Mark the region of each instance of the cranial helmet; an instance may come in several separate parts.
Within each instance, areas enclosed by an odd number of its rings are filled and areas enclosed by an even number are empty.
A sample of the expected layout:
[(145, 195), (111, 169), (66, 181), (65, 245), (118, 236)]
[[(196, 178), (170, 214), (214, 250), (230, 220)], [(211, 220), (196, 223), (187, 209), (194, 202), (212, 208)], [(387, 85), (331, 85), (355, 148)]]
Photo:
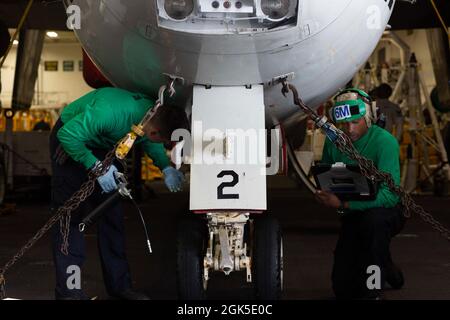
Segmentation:
[(364, 118), (368, 127), (370, 127), (376, 120), (374, 116), (377, 113), (372, 111), (372, 100), (370, 96), (365, 92), (361, 90), (354, 88), (346, 89), (341, 91), (336, 95), (335, 100), (334, 106), (331, 110), (331, 117), (335, 123), (349, 122), (355, 120), (359, 119)]

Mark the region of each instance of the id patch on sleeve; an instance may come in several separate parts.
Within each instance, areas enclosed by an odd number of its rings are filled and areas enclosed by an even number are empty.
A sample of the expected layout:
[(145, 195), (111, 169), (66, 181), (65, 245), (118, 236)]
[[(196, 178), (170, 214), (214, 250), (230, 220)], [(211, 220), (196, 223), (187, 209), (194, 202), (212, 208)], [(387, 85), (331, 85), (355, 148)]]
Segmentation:
[(346, 104), (347, 105), (336, 106), (334, 109), (334, 116), (336, 121), (340, 121), (348, 119), (352, 117), (350, 109), (350, 105)]

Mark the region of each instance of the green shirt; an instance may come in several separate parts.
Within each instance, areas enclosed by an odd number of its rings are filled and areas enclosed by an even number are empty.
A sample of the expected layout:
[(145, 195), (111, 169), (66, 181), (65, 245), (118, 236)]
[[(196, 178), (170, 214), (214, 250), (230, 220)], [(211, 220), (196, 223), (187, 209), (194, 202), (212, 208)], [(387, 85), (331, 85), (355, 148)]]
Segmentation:
[[(373, 124), (368, 130), (368, 132), (359, 139), (353, 143), (357, 151), (363, 156), (373, 161), (376, 167), (381, 171), (391, 174), (396, 184), (400, 185), (400, 175), (399, 146), (397, 140), (387, 131)], [(399, 203), (399, 197), (392, 193), (388, 188), (385, 183), (381, 183), (375, 200), (371, 201), (349, 201), (349, 210), (365, 210), (378, 207), (393, 208)], [(323, 152), (322, 163), (329, 164), (333, 164), (337, 162), (342, 162), (346, 164), (356, 164), (356, 162), (350, 159), (343, 154), (327, 139), (324, 146)]]
[[(98, 159), (93, 154), (90, 149), (95, 148), (112, 150), (119, 140), (129, 133), (133, 124), (138, 124), (142, 119), (148, 110), (154, 106), (154, 102), (142, 94), (129, 92), (118, 88), (102, 88), (93, 91), (78, 99), (65, 107), (61, 115), (61, 119), (64, 124), (58, 132), (57, 136), (65, 151), (76, 161), (81, 163), (88, 169), (92, 167)], [(156, 166), (162, 169), (170, 165), (163, 143), (153, 143), (147, 137), (137, 138), (136, 144), (142, 143), (145, 153), (152, 158)]]

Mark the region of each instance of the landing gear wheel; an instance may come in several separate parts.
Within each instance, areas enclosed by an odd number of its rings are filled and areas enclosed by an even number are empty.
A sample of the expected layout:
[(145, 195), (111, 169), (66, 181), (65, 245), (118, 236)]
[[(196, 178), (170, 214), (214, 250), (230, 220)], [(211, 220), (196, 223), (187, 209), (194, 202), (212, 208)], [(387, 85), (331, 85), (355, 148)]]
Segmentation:
[(207, 229), (205, 221), (197, 218), (182, 219), (178, 224), (177, 241), (177, 274), (178, 296), (180, 300), (202, 300), (206, 298), (206, 284), (203, 277), (204, 273), (203, 264), (203, 260), (205, 255), (206, 249)]
[(315, 193), (317, 189), (316, 183), (312, 174), (310, 168), (308, 173), (297, 158), (293, 148), (288, 142), (286, 145), (288, 157), (290, 161), (290, 165), (289, 168), (293, 168), (295, 178), (299, 179), (303, 184), (298, 183), (300, 187), (304, 185), (313, 193)]
[(280, 299), (283, 285), (283, 246), (280, 226), (276, 219), (269, 217), (262, 217), (254, 219), (254, 236), (253, 259), (252, 264), (255, 286), (255, 294), (257, 299), (264, 300), (275, 300)]

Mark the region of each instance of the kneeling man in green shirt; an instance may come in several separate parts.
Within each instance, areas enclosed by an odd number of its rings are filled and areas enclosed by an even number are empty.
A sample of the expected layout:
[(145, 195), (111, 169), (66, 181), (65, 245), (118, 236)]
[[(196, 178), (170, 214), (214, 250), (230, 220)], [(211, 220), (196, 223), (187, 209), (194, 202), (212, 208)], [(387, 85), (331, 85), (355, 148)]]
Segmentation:
[[(375, 199), (371, 201), (341, 201), (335, 194), (319, 190), (316, 194), (317, 201), (325, 206), (336, 209), (342, 214), (342, 225), (334, 255), (334, 263), (332, 273), (332, 284), (334, 293), (338, 299), (380, 299), (386, 282), (394, 288), (398, 289), (402, 287), (404, 282), (402, 273), (398, 267), (393, 264), (389, 248), (391, 239), (402, 229), (405, 221), (402, 212), (399, 197), (391, 192), (385, 183), (380, 183)], [(336, 102), (332, 110), (332, 118), (337, 125), (342, 125), (344, 131), (350, 138), (359, 154), (372, 161), (379, 170), (391, 174), (396, 184), (400, 184), (399, 146), (397, 140), (387, 131), (374, 124), (374, 118), (371, 111), (371, 98), (363, 91), (356, 89), (347, 89), (340, 92), (335, 99)], [(336, 148), (332, 142), (327, 139), (323, 151), (322, 163), (331, 164), (339, 162), (347, 164), (357, 164)], [(380, 274), (380, 281), (368, 281), (369, 277)]]

